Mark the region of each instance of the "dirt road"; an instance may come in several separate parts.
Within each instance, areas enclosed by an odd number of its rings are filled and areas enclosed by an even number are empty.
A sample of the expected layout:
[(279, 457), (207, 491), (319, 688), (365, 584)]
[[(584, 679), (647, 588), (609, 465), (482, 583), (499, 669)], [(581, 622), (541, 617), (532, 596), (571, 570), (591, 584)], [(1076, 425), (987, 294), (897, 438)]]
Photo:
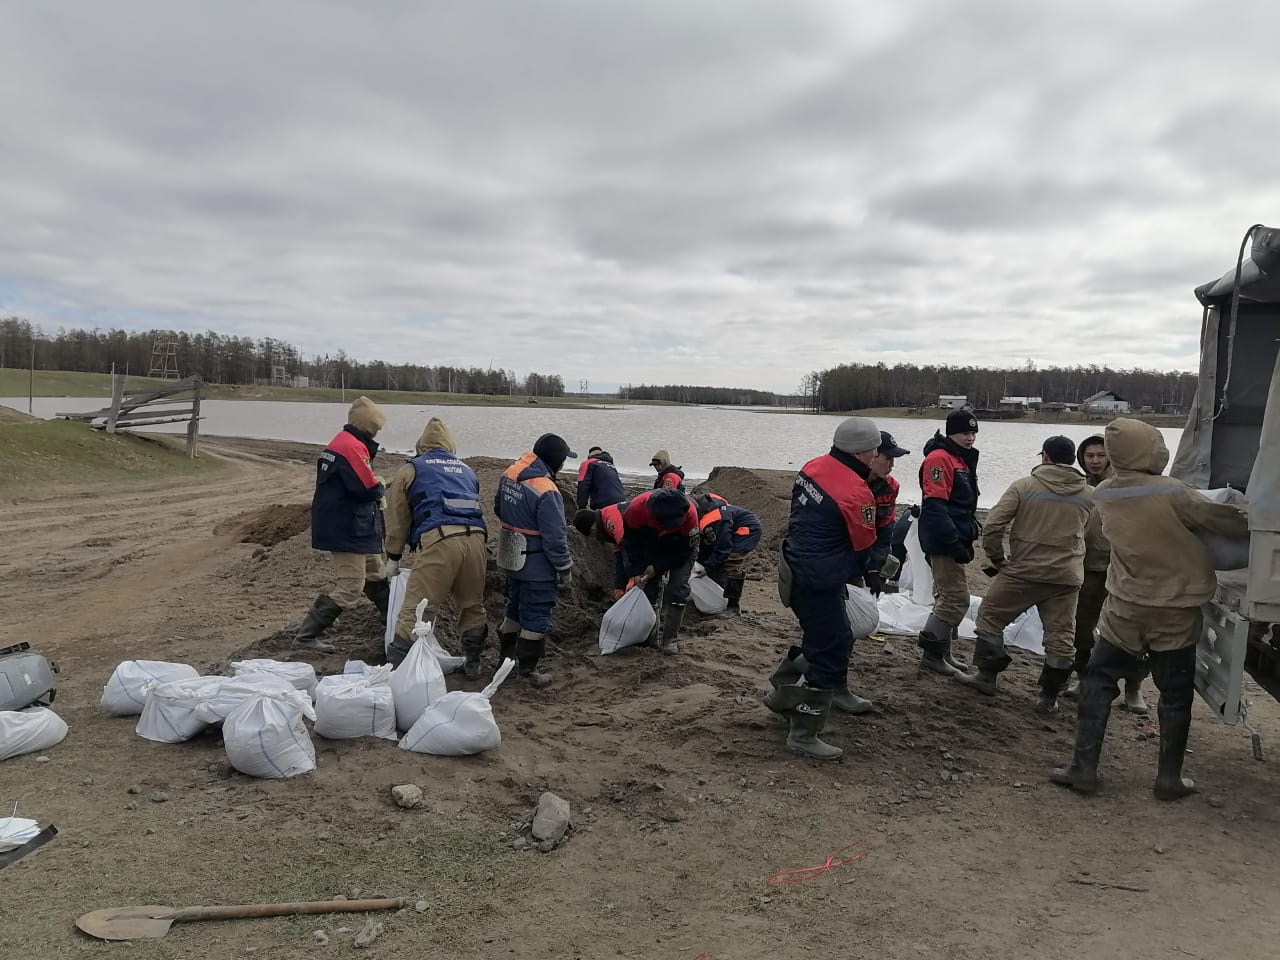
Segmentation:
[[(301, 446), (210, 440), (204, 449), (235, 461), (213, 478), (106, 489), (51, 486), (36, 499), (6, 500), (0, 519), (0, 641), (29, 640), (63, 665), (57, 707), (72, 733), (41, 762), (29, 755), (0, 764), (0, 800), (60, 828), (57, 840), (4, 872), (3, 956), (61, 958), (100, 952), (71, 927), (77, 914), (107, 905), (223, 903), (382, 894), (426, 900), (427, 910), (390, 916), (369, 957), (674, 958), (856, 957), (895, 958), (1271, 957), (1280, 932), (1280, 775), (1249, 757), (1247, 738), (1198, 709), (1188, 767), (1205, 792), (1177, 805), (1152, 800), (1154, 724), (1116, 711), (1104, 761), (1105, 793), (1089, 801), (1048, 785), (1045, 770), (1068, 756), (1073, 717), (1040, 720), (1030, 711), (1034, 658), (1019, 658), (1000, 697), (988, 701), (951, 682), (916, 675), (913, 642), (899, 638), (859, 643), (856, 686), (879, 704), (873, 716), (834, 721), (829, 738), (847, 749), (844, 761), (823, 766), (783, 752), (784, 727), (755, 700), (765, 674), (798, 631), (766, 580), (749, 582), (741, 620), (694, 622), (676, 659), (643, 650), (600, 659), (590, 633), (603, 558), (586, 558), (554, 640), (554, 686), (537, 692), (512, 684), (494, 699), (504, 744), (479, 758), (451, 759), (407, 754), (390, 741), (317, 741), (318, 771), (292, 781), (257, 781), (231, 771), (216, 734), (175, 746), (138, 739), (131, 719), (106, 717), (96, 702), (113, 665), (133, 656), (182, 661), (208, 671), (245, 652), (277, 651), (325, 579), (326, 560), (310, 550), (305, 518), (315, 450)], [(348, 955), (359, 920), (326, 917), (189, 925), (128, 949), (130, 957), (289, 958)], [(513, 850), (514, 829), (546, 789), (572, 802), (574, 830), (552, 854)], [(785, 477), (742, 470), (723, 477), (726, 495), (772, 519), (785, 514)], [(364, 610), (339, 622), (340, 654), (312, 659), (323, 672), (378, 644), (379, 624)], [(816, 864), (847, 848), (863, 858), (793, 885), (770, 885), (771, 873)], [(1280, 750), (1280, 709), (1258, 693), (1254, 717), (1272, 754)], [(389, 787), (409, 781), (423, 787), (428, 804), (410, 812), (392, 804)], [(476, 464), (491, 492), (497, 463)]]

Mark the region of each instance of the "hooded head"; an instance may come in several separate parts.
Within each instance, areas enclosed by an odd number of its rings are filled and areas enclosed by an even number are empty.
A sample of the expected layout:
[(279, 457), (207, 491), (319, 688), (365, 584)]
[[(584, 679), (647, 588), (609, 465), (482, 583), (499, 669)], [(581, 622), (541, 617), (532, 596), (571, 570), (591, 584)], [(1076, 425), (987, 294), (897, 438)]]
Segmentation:
[(1129, 418), (1118, 418), (1107, 425), (1104, 434), (1105, 448), (1112, 467), (1118, 472), (1128, 472), (1161, 475), (1169, 462), (1169, 453), (1162, 436), (1156, 428), (1144, 422)]
[(684, 494), (676, 490), (666, 488), (653, 491), (650, 497), (649, 504), (650, 510), (654, 518), (663, 529), (678, 529), (684, 521), (687, 514), (690, 501)]
[(603, 452), (603, 448), (594, 445), (589, 448), (588, 453), (588, 457), (593, 457), (598, 453)]
[(418, 455), (433, 449), (442, 449), (451, 454), (456, 454), (457, 450), (455, 442), (446, 424), (438, 418), (432, 417), (428, 422), (416, 444), (415, 450)]
[(659, 471), (663, 470), (671, 465), (670, 456), (668, 450), (658, 450), (651, 459), (650, 466)]
[(354, 401), (348, 412), (347, 423), (373, 438), (387, 424), (387, 417), (379, 407), (370, 399), (362, 395)]
[(577, 454), (572, 451), (566, 441), (557, 434), (548, 433), (539, 437), (533, 447), (533, 452), (553, 473), (559, 471), (567, 458), (577, 458)]
[(1096, 450), (1105, 458), (1105, 444), (1104, 437), (1100, 434), (1095, 434), (1082, 440), (1077, 449), (1076, 462), (1084, 474), (1095, 482), (1108, 472), (1109, 464), (1104, 467), (1102, 474), (1096, 474), (1091, 471), (1087, 462), (1086, 455)]

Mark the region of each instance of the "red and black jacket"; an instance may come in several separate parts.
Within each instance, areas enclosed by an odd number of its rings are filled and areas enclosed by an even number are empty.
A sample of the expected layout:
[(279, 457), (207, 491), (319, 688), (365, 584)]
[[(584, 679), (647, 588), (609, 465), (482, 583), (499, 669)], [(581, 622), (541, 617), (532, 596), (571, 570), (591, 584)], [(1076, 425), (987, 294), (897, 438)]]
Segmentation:
[(383, 528), (377, 502), (386, 491), (372, 471), (371, 462), (379, 449), (376, 441), (357, 427), (347, 424), (318, 457), (316, 486), (312, 504), (312, 546), (316, 549), (347, 553), (380, 554), (382, 550)]
[(925, 457), (920, 470), (920, 482), (923, 498), (919, 523), (919, 533), (922, 551), (928, 555), (952, 555), (963, 546), (973, 543), (979, 537), (980, 529), (976, 516), (979, 494), (977, 478), (978, 451), (961, 447), (949, 438), (938, 433), (925, 444)]
[(781, 550), (792, 575), (793, 587), (821, 590), (840, 588), (865, 574), (870, 552), (876, 541), (876, 501), (868, 485), (869, 467), (847, 454), (832, 447), (831, 453), (808, 461), (797, 476), (793, 488), (789, 527)]

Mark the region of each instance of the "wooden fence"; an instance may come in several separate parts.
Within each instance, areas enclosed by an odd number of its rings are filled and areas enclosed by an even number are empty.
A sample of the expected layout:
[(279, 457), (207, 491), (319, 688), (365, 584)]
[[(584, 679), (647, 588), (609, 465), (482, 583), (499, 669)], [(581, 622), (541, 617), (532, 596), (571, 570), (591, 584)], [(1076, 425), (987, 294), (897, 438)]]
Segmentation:
[(58, 413), (58, 418), (87, 422), (95, 429), (105, 429), (107, 433), (166, 423), (188, 422), (186, 446), (187, 457), (198, 456), (198, 438), (203, 380), (198, 377), (191, 377), (161, 388), (135, 394), (125, 394), (126, 377), (117, 377), (113, 386), (111, 406), (89, 413)]

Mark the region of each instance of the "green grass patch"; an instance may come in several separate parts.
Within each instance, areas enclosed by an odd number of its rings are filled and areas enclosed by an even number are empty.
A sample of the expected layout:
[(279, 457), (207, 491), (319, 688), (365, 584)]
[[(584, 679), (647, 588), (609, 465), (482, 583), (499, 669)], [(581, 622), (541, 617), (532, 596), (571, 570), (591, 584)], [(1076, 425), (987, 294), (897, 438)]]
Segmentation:
[(185, 438), (147, 437), (122, 432), (112, 435), (72, 421), (41, 421), (28, 423), (0, 423), (0, 489), (10, 490), (50, 481), (61, 483), (90, 483), (134, 479), (156, 479), (204, 474), (223, 468), (223, 460), (206, 456), (188, 460), (185, 454)]

